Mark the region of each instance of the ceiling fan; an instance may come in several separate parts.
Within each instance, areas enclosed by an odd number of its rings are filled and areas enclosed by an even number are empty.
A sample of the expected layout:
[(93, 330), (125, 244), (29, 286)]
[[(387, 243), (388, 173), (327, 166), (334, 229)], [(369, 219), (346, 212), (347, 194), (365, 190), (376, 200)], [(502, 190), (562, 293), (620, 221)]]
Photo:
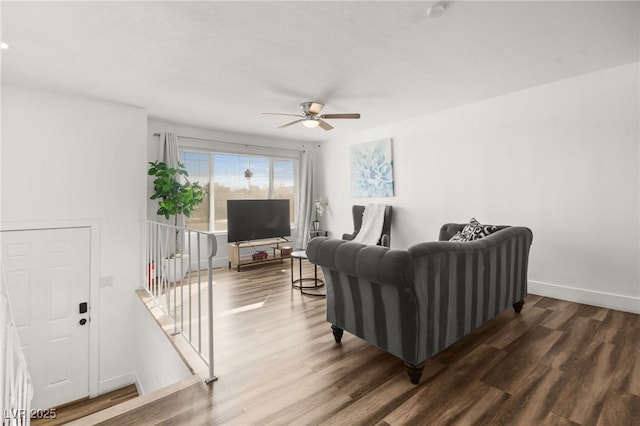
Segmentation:
[(313, 128), (318, 126), (327, 131), (333, 129), (333, 126), (324, 120), (327, 119), (360, 119), (360, 113), (326, 114), (320, 114), (320, 112), (324, 106), (324, 104), (317, 102), (304, 102), (299, 105), (303, 113), (299, 114), (271, 113), (264, 113), (262, 114), (277, 115), (282, 115), (299, 117), (298, 119), (280, 126), (277, 128), (284, 128), (300, 122), (306, 127)]

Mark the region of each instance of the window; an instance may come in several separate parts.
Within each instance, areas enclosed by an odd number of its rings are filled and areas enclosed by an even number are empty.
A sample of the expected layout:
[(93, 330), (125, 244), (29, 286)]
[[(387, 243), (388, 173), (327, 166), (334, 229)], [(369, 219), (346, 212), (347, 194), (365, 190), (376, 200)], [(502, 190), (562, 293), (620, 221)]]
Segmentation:
[(248, 155), (182, 150), (180, 154), (180, 161), (184, 163), (189, 173), (189, 179), (200, 183), (208, 193), (203, 203), (197, 207), (190, 218), (185, 218), (185, 225), (191, 229), (205, 231), (227, 231), (227, 199), (290, 199), (290, 217), (294, 219), (297, 160), (293, 159), (253, 155)]

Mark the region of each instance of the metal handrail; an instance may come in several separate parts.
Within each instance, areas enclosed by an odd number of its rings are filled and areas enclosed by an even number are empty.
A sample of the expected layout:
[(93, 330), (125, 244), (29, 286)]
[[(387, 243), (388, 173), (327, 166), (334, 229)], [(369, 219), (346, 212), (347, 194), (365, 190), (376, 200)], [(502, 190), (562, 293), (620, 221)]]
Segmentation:
[(0, 256), (0, 398), (2, 414), (2, 425), (18, 426), (29, 425), (31, 418), (31, 403), (33, 396), (33, 386), (16, 327), (10, 301), (2, 258)]
[[(160, 309), (171, 319), (174, 327), (173, 334), (181, 334), (209, 367), (209, 375), (206, 380), (207, 384), (218, 379), (214, 374), (213, 319), (213, 258), (217, 251), (217, 242), (214, 234), (147, 220), (145, 252), (146, 256), (145, 265), (145, 288)], [(206, 295), (207, 300), (206, 311), (207, 321), (204, 325), (202, 319), (203, 307), (203, 286), (202, 273), (207, 270)], [(206, 352), (203, 343), (203, 336), (207, 337), (208, 343)], [(206, 241), (206, 251), (202, 250), (202, 241)], [(203, 334), (203, 324), (207, 332)], [(194, 298), (197, 305), (194, 309)]]

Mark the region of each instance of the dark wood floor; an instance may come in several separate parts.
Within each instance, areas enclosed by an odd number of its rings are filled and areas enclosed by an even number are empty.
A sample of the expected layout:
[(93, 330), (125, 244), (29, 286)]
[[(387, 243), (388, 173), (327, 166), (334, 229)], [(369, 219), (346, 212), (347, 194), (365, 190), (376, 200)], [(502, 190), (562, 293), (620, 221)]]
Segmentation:
[[(198, 382), (148, 404), (101, 423), (112, 425), (182, 424), (197, 425), (333, 424), (338, 425), (387, 425), (404, 424), (427, 425), (640, 425), (640, 316), (632, 314), (531, 295), (527, 299), (521, 315), (509, 309), (446, 350), (427, 360), (424, 374), (418, 386), (411, 385), (400, 360), (345, 332), (341, 345), (335, 344), (325, 317), (324, 299), (305, 296), (291, 289), (289, 265), (285, 263), (251, 268), (241, 271), (219, 269), (214, 272), (216, 309), (227, 314), (216, 317), (215, 364), (218, 381), (208, 385)], [(305, 266), (305, 274), (313, 274), (309, 266)], [(255, 309), (242, 310), (245, 305)]]
[(35, 417), (31, 421), (31, 425), (36, 426), (49, 426), (64, 425), (104, 409), (115, 406), (121, 403), (132, 399), (138, 396), (137, 387), (133, 384), (93, 398), (86, 398), (48, 410), (42, 410), (48, 416), (40, 418)]

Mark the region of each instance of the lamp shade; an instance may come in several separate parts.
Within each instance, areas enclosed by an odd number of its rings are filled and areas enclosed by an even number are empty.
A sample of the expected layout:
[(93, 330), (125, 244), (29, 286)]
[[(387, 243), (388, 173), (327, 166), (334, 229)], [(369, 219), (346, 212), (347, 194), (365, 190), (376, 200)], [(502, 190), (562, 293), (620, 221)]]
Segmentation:
[(310, 128), (318, 127), (319, 123), (317, 119), (309, 118), (310, 119), (305, 119), (302, 123), (305, 127)]

